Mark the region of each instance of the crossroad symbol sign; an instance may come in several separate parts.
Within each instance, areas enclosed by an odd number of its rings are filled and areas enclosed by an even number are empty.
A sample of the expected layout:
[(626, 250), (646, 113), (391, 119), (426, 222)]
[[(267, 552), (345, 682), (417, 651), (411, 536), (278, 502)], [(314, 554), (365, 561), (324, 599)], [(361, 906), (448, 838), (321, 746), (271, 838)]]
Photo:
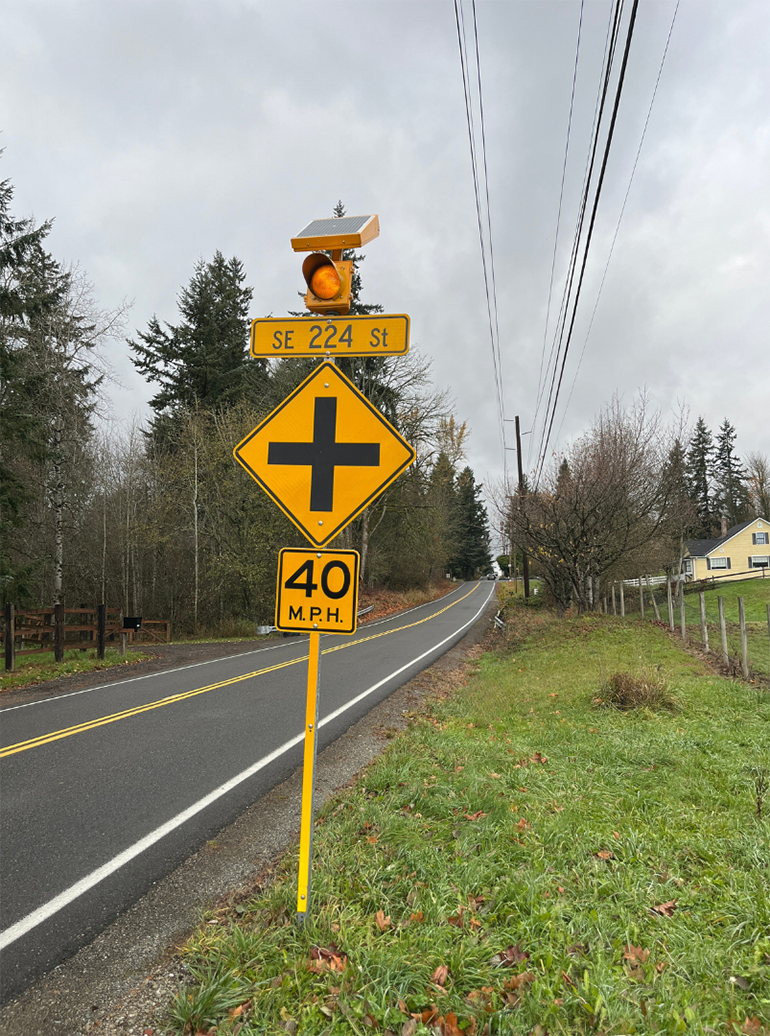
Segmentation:
[(409, 351), (410, 320), (406, 314), (387, 315), (378, 314), (361, 316), (302, 318), (256, 318), (251, 325), (251, 354), (256, 357), (329, 356), (380, 356), (403, 355)]
[(355, 632), (357, 623), (359, 556), (357, 551), (319, 551), (306, 549), (284, 548), (279, 552), (275, 624), (278, 629), (288, 631), (349, 634)]
[(234, 456), (312, 543), (320, 547), (329, 542), (398, 477), (415, 459), (415, 451), (334, 364), (325, 361), (234, 449)]

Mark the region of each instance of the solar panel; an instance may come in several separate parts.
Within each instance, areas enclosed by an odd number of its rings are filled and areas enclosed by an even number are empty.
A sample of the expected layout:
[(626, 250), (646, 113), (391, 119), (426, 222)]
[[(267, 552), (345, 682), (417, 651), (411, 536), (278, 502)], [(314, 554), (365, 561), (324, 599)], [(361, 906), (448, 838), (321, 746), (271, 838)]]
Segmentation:
[(365, 216), (358, 216), (313, 220), (296, 237), (315, 237), (332, 235), (336, 236), (357, 233), (372, 217), (367, 215)]
[(335, 250), (360, 247), (379, 235), (379, 222), (376, 214), (368, 215), (321, 219), (312, 221), (295, 237), (290, 240), (294, 251)]

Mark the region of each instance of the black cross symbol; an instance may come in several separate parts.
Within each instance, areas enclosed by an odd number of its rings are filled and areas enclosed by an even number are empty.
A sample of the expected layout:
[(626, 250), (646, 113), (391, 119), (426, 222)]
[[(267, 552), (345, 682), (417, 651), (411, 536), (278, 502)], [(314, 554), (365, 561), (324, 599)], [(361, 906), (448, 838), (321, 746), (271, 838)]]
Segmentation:
[(334, 472), (335, 466), (380, 466), (380, 443), (336, 443), (336, 423), (337, 397), (317, 397), (315, 401), (313, 442), (270, 442), (268, 448), (267, 464), (296, 465), (307, 465), (312, 467), (310, 502), (310, 511), (331, 511), (333, 507)]

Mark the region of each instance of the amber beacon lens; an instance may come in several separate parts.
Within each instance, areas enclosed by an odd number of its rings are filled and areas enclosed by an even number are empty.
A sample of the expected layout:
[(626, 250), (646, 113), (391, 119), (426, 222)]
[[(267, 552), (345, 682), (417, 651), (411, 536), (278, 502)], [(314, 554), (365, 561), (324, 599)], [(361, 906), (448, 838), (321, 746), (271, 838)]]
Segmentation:
[(310, 289), (319, 299), (328, 300), (332, 299), (339, 293), (341, 286), (341, 279), (336, 269), (333, 265), (325, 265), (317, 268), (312, 275), (310, 281)]

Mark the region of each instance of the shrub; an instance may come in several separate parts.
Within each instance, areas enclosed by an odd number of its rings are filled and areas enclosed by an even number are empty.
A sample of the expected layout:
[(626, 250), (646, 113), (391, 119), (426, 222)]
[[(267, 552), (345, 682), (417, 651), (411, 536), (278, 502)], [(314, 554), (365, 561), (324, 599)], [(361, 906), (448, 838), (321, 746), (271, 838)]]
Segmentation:
[(627, 672), (617, 672), (608, 677), (602, 684), (598, 694), (594, 699), (594, 704), (599, 707), (615, 708), (622, 710), (639, 709), (666, 710), (673, 711), (677, 709), (677, 704), (668, 687), (666, 679), (658, 669), (644, 668), (635, 673)]

